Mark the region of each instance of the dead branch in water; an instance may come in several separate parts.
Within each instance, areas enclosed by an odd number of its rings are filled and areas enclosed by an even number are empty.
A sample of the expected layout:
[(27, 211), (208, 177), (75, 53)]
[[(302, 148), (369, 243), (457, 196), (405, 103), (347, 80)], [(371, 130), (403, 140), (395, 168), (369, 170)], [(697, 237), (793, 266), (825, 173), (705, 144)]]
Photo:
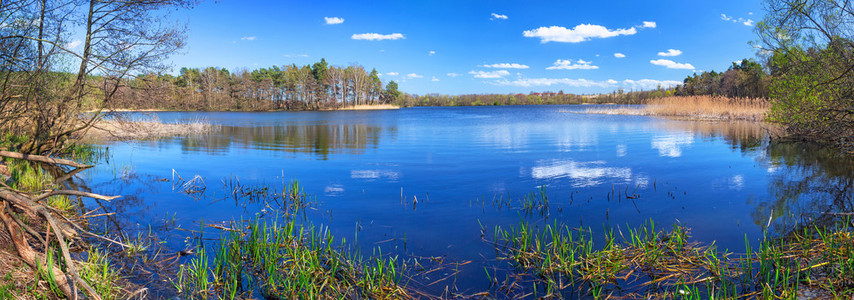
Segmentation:
[(54, 158), (39, 155), (27, 154), (20, 153), (0, 150), (0, 156), (5, 157), (46, 163), (60, 165), (64, 165), (76, 168), (89, 168), (93, 166), (78, 163), (70, 160)]

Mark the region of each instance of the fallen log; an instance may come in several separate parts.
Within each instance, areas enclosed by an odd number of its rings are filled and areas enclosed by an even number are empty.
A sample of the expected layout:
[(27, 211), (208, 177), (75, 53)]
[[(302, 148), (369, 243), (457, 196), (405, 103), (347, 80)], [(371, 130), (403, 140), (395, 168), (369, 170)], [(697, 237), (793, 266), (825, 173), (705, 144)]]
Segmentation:
[[(36, 251), (31, 248), (18, 224), (12, 220), (12, 217), (6, 214), (7, 202), (2, 202), (0, 209), (0, 218), (4, 222), (5, 226), (11, 237), (13, 243), (21, 259), (27, 264), (36, 270), (40, 267), (44, 268), (47, 266), (39, 266), (39, 262), (47, 261), (44, 258), (40, 259)], [(52, 272), (59, 289), (65, 294), (68, 299), (74, 299), (70, 284), (66, 275), (63, 271), (54, 265), (50, 271)]]
[(90, 168), (93, 166), (78, 163), (67, 159), (52, 158), (45, 156), (6, 151), (0, 150), (0, 156), (31, 161), (34, 161), (52, 164), (69, 166), (76, 168)]
[(64, 195), (79, 196), (91, 198), (101, 200), (110, 201), (118, 198), (122, 196), (106, 196), (87, 192), (71, 190), (51, 190), (38, 196), (32, 199), (34, 202), (38, 202), (42, 200), (51, 196), (60, 195)]

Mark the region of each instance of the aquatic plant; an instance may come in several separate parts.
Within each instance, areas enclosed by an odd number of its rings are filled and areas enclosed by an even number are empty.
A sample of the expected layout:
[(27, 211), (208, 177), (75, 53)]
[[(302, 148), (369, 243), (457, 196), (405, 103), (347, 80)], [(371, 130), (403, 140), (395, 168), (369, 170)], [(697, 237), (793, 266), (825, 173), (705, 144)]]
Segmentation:
[(176, 286), (189, 297), (229, 299), (256, 292), (269, 299), (332, 299), (351, 298), (392, 299), (411, 298), (400, 283), (401, 275), (397, 272), (401, 268), (395, 258), (384, 258), (380, 255), (368, 261), (356, 254), (334, 246), (334, 238), (325, 227), (318, 228), (298, 224), (292, 220), (285, 220), (281, 223), (255, 220), (244, 230), (234, 230), (222, 235), (218, 243), (209, 248), (204, 245), (198, 245), (198, 255), (190, 261), (189, 266), (179, 271)]
[(495, 233), (502, 259), (512, 261), (521, 273), (528, 272), (548, 295), (558, 295), (560, 291), (572, 288), (596, 298), (617, 294), (630, 298), (698, 298), (731, 299), (747, 297), (776, 298), (792, 298), (805, 291), (816, 296), (839, 298), (850, 298), (854, 293), (854, 237), (850, 226), (844, 225), (828, 228), (811, 227), (776, 239), (767, 238), (760, 241), (757, 248), (753, 248), (747, 239), (744, 253), (719, 252), (714, 244), (704, 245), (690, 241), (690, 230), (677, 224), (668, 231), (656, 230), (654, 221), (649, 221), (645, 226), (635, 229), (628, 229), (626, 236), (621, 229), (606, 230), (603, 245), (595, 245), (591, 230), (575, 229), (553, 223), (542, 229), (532, 229), (530, 224), (523, 222), (507, 230), (497, 228)]

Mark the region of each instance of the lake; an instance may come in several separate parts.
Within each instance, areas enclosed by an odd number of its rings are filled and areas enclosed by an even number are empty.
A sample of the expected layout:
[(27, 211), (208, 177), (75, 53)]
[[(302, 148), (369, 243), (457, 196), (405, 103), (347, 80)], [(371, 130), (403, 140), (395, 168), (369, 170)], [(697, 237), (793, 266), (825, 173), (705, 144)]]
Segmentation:
[[(87, 209), (101, 208), (117, 215), (102, 217), (92, 224), (139, 233), (154, 232), (172, 252), (194, 247), (203, 224), (275, 217), (271, 204), (232, 198), (234, 184), (279, 189), (295, 180), (315, 201), (302, 217), (304, 221), (324, 228), (367, 256), (377, 253), (405, 258), (438, 258), (451, 269), (422, 276), (431, 283), (457, 271), (455, 276), (421, 289), (439, 294), (447, 285), (469, 294), (489, 289), (483, 269), (509, 269), (509, 262), (496, 260), (493, 234), (497, 225), (505, 228), (527, 221), (537, 225), (565, 224), (602, 233), (605, 228), (631, 228), (653, 221), (661, 229), (677, 224), (690, 228), (694, 240), (733, 250), (744, 249), (745, 241), (759, 241), (766, 229), (771, 236), (785, 234), (800, 224), (822, 221), (817, 213), (852, 211), (850, 187), (853, 177), (851, 160), (825, 149), (771, 141), (764, 124), (685, 121), (643, 116), (581, 114), (592, 105), (562, 106), (432, 107), (376, 111), (238, 113), (234, 112), (154, 112), (164, 123), (202, 119), (221, 126), (211, 134), (147, 141), (107, 143), (110, 161), (82, 174), (89, 189), (104, 194), (124, 195), (110, 203), (88, 201)], [(528, 211), (518, 208), (520, 200), (543, 189), (549, 200), (548, 206)], [(182, 181), (197, 177), (198, 194), (181, 192)], [(218, 230), (205, 228), (205, 235), (214, 236)]]

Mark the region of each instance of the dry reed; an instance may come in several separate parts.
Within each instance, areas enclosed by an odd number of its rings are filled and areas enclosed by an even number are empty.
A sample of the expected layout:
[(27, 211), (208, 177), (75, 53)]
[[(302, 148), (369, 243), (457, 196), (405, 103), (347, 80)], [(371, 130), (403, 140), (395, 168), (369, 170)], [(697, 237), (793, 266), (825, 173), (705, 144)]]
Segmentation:
[(674, 96), (651, 100), (648, 105), (639, 108), (625, 107), (594, 109), (587, 109), (585, 113), (600, 114), (643, 115), (664, 116), (702, 120), (736, 120), (763, 121), (770, 106), (768, 99), (752, 98), (733, 98), (714, 96)]
[(131, 118), (124, 116), (118, 116), (102, 120), (93, 125), (85, 134), (85, 138), (100, 140), (139, 140), (154, 139), (172, 136), (184, 136), (205, 134), (210, 133), (218, 129), (218, 125), (214, 125), (203, 119), (198, 119), (174, 123), (164, 123), (157, 116), (151, 115), (144, 115), (143, 117)]

